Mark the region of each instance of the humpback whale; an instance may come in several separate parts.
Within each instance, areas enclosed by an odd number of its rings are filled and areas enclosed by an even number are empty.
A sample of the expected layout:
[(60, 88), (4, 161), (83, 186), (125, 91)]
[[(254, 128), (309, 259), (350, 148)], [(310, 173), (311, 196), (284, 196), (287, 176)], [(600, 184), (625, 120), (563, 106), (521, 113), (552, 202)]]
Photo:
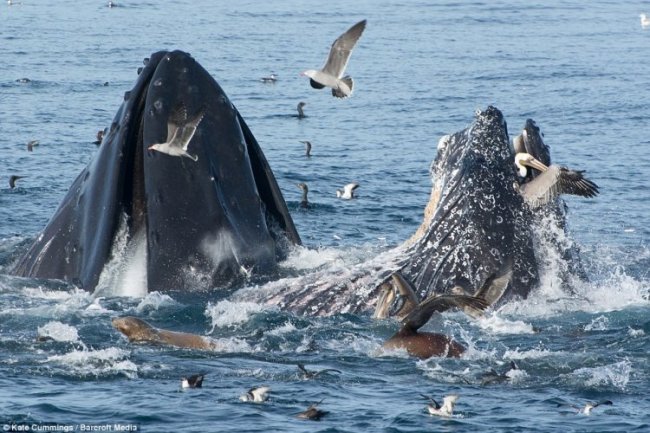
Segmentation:
[[(474, 119), (465, 129), (445, 136), (437, 142), (437, 154), (430, 168), (433, 183), (430, 198), (424, 210), (423, 222), (411, 238), (401, 245), (378, 256), (335, 273), (319, 272), (268, 283), (254, 289), (244, 288), (233, 294), (230, 299), (268, 303), (296, 313), (322, 316), (340, 313), (371, 313), (379, 303), (374, 315), (381, 317), (394, 314), (402, 318), (413, 306), (435, 294), (446, 295), (462, 294), (481, 297), (493, 306), (514, 298), (524, 298), (539, 285), (540, 262), (536, 250), (539, 244), (534, 232), (538, 212), (531, 208), (513, 185), (518, 181), (513, 150), (509, 141), (507, 125), (503, 115), (497, 108), (490, 106), (476, 112)], [(411, 285), (414, 296), (405, 295), (405, 281)], [(540, 152), (531, 150), (531, 154), (540, 158)], [(389, 302), (398, 302), (398, 306), (391, 306)], [(562, 203), (557, 196), (553, 203)], [(382, 300), (388, 296), (395, 301)]]
[[(126, 227), (127, 243), (146, 242), (146, 279), (148, 288), (161, 291), (211, 288), (231, 283), (251, 271), (258, 275), (273, 272), (287, 244), (300, 244), (300, 239), (273, 174), (261, 149), (245, 122), (213, 77), (187, 53), (161, 51), (151, 55), (118, 111), (94, 158), (76, 179), (47, 225), (16, 264), (12, 273), (18, 276), (66, 280), (88, 291), (94, 290), (104, 267), (113, 255), (112, 249), (121, 228)], [(173, 140), (175, 146), (164, 153), (150, 147)], [(187, 148), (192, 152), (190, 159), (175, 156), (171, 150)]]

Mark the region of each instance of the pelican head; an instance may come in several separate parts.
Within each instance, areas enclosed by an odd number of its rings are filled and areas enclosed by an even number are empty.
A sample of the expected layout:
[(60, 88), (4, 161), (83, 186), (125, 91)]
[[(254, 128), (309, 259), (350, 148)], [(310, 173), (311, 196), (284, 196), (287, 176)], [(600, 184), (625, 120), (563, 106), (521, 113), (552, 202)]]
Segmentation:
[(534, 168), (542, 172), (547, 171), (548, 167), (528, 153), (520, 152), (515, 155), (515, 164), (519, 170), (519, 177), (526, 177), (527, 173), (527, 166)]

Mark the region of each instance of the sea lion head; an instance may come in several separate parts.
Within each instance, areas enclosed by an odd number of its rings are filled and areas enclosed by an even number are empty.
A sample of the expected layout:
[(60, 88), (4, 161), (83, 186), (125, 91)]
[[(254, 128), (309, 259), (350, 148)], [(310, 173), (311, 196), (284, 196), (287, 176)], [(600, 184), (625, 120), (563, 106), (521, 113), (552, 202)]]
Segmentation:
[(129, 316), (112, 318), (112, 323), (113, 327), (128, 337), (130, 342), (137, 341), (150, 340), (156, 332), (155, 328), (154, 328), (146, 322), (135, 317)]

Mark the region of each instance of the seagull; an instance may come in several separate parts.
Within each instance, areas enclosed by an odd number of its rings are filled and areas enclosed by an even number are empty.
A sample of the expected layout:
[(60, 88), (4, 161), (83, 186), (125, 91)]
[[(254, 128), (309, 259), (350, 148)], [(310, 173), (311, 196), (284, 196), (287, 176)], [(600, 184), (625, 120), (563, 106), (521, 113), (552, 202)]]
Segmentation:
[(184, 376), (181, 380), (181, 388), (185, 389), (188, 388), (202, 388), (202, 383), (205, 375), (203, 374), (196, 374), (198, 375), (193, 375), (188, 378)]
[(648, 28), (646, 27), (650, 26), (650, 19), (645, 13), (641, 13), (640, 16), (641, 26), (644, 28)]
[(569, 406), (577, 410), (578, 414), (590, 415), (593, 408), (597, 407), (600, 405), (613, 405), (613, 401), (608, 400), (597, 402), (590, 402), (586, 403), (584, 407), (580, 407), (572, 404), (568, 404), (564, 403), (558, 404), (558, 407), (565, 406)]
[(348, 200), (354, 198), (354, 192), (359, 186), (359, 184), (355, 183), (350, 183), (346, 185), (345, 185), (342, 190), (337, 189), (336, 192), (337, 197), (340, 198)]
[(300, 207), (305, 208), (309, 208), (310, 206), (307, 196), (308, 192), (308, 188), (307, 184), (301, 182), (297, 185), (302, 191), (302, 196), (300, 204)]
[(451, 417), (453, 413), (454, 406), (459, 397), (459, 396), (454, 394), (445, 396), (443, 399), (443, 404), (442, 406), (435, 400), (431, 397), (421, 394), (423, 398), (430, 400), (431, 404), (427, 405), (427, 409), (430, 414), (445, 417)]
[(298, 363), (297, 366), (300, 371), (301, 371), (303, 380), (304, 379), (312, 379), (317, 377), (322, 374), (329, 372), (335, 372), (340, 374), (343, 373), (339, 370), (330, 368), (317, 371), (308, 371), (302, 363)]
[(260, 80), (261, 82), (266, 83), (274, 84), (277, 80), (277, 76), (275, 73), (271, 73), (270, 76), (266, 77), (261, 77)]
[(39, 143), (39, 141), (37, 140), (32, 140), (27, 143), (27, 151), (31, 152), (33, 151), (33, 147), (38, 145)]
[(94, 141), (94, 144), (98, 145), (101, 144), (102, 141), (105, 133), (104, 130), (99, 130), (96, 135), (96, 141)]
[(528, 153), (517, 153), (515, 156), (515, 164), (519, 170), (519, 175), (524, 179), (528, 173), (527, 167), (531, 167), (540, 171), (541, 173), (531, 180), (520, 185), (516, 183), (514, 185), (515, 189), (521, 194), (527, 203), (534, 207), (538, 207), (546, 204), (561, 194), (566, 193), (590, 198), (598, 194), (598, 186), (594, 183), (583, 176), (584, 171), (578, 171), (554, 164), (547, 166)]
[(24, 178), (26, 176), (23, 176), (11, 175), (9, 179), (9, 185), (11, 189), (15, 188), (16, 184), (15, 185), (16, 180)]
[(205, 113), (202, 109), (194, 118), (189, 119), (187, 113), (186, 105), (182, 104), (170, 117), (167, 124), (168, 128), (167, 141), (163, 143), (154, 144), (148, 147), (148, 150), (155, 150), (173, 156), (184, 156), (189, 158), (196, 162), (199, 156), (189, 154), (187, 151), (188, 146), (195, 132)]
[(305, 144), (305, 156), (309, 158), (311, 157), (311, 153), (312, 145), (310, 141), (299, 141), (304, 144)]
[(310, 69), (305, 71), (300, 74), (310, 78), (310, 85), (316, 89), (321, 89), (329, 86), (332, 90), (332, 95), (339, 98), (344, 98), (351, 95), (353, 88), (353, 79), (349, 76), (343, 77), (350, 56), (355, 45), (361, 36), (366, 26), (366, 20), (362, 20), (353, 26), (335, 40), (330, 49), (329, 55), (324, 66), (321, 70)]
[(303, 419), (316, 420), (320, 420), (320, 418), (328, 414), (329, 412), (318, 409), (317, 407), (323, 400), (319, 402), (311, 405), (304, 411), (298, 414), (297, 418)]
[(240, 396), (240, 400), (246, 402), (265, 402), (268, 398), (268, 392), (270, 392), (270, 387), (264, 386), (260, 386), (262, 387), (252, 388), (245, 393)]
[(297, 117), (299, 118), (303, 118), (307, 116), (304, 114), (303, 107), (307, 105), (305, 102), (302, 101), (297, 104), (297, 109), (298, 113)]

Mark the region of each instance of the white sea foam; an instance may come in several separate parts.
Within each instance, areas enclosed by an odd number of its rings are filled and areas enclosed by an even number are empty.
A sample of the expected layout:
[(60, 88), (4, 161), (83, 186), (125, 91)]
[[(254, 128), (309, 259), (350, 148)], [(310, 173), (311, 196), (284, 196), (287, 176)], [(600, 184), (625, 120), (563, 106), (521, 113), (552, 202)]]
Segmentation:
[(616, 363), (603, 366), (580, 368), (569, 374), (570, 378), (591, 388), (613, 387), (624, 391), (629, 381), (632, 369), (631, 361), (625, 360)]
[(77, 289), (67, 292), (45, 290), (41, 288), (33, 289), (27, 288), (23, 289), (24, 299), (29, 300), (24, 308), (20, 306), (5, 308), (0, 311), (0, 315), (15, 316), (34, 316), (44, 318), (57, 319), (61, 319), (68, 316), (72, 313), (84, 309), (92, 300), (89, 293)]
[(628, 335), (635, 337), (645, 336), (646, 335), (644, 330), (642, 329), (636, 329), (629, 327), (628, 331)]
[(602, 315), (595, 318), (588, 324), (584, 328), (585, 331), (606, 331), (609, 327), (609, 319), (605, 316)]
[(246, 322), (252, 315), (270, 308), (253, 302), (232, 302), (227, 300), (223, 300), (215, 304), (208, 303), (205, 311), (205, 315), (212, 320), (212, 328), (210, 334), (217, 327), (225, 327), (240, 324)]
[(284, 261), (280, 263), (280, 266), (286, 268), (299, 270), (314, 269), (324, 265), (338, 262), (342, 263), (344, 259), (341, 249), (331, 248), (310, 249), (305, 247), (300, 246), (298, 247), (292, 248), (288, 256)]
[(156, 291), (147, 294), (138, 304), (134, 309), (139, 313), (141, 313), (153, 310), (158, 310), (160, 307), (178, 305), (178, 303), (172, 298), (170, 296)]
[(505, 319), (496, 314), (492, 314), (486, 315), (478, 319), (476, 323), (484, 330), (494, 334), (531, 334), (535, 333), (534, 329), (532, 325), (518, 320), (511, 320)]
[(51, 363), (63, 365), (66, 373), (75, 376), (103, 376), (117, 374), (122, 374), (130, 378), (137, 377), (138, 368), (134, 363), (126, 359), (130, 352), (113, 347), (105, 349), (97, 350), (76, 350), (66, 354), (60, 355), (53, 355), (47, 358), (43, 363)]
[(77, 329), (75, 327), (56, 321), (50, 321), (37, 329), (38, 337), (50, 338), (56, 341), (63, 342), (80, 342)]
[(546, 349), (540, 348), (520, 351), (518, 347), (512, 350), (509, 349), (504, 352), (503, 357), (505, 359), (515, 360), (530, 359), (539, 359), (543, 358), (559, 356), (565, 354), (565, 352), (559, 351), (553, 351)]
[(274, 336), (278, 336), (293, 332), (297, 330), (297, 328), (291, 322), (287, 321), (287, 322), (280, 326), (267, 332), (266, 334), (269, 335)]

